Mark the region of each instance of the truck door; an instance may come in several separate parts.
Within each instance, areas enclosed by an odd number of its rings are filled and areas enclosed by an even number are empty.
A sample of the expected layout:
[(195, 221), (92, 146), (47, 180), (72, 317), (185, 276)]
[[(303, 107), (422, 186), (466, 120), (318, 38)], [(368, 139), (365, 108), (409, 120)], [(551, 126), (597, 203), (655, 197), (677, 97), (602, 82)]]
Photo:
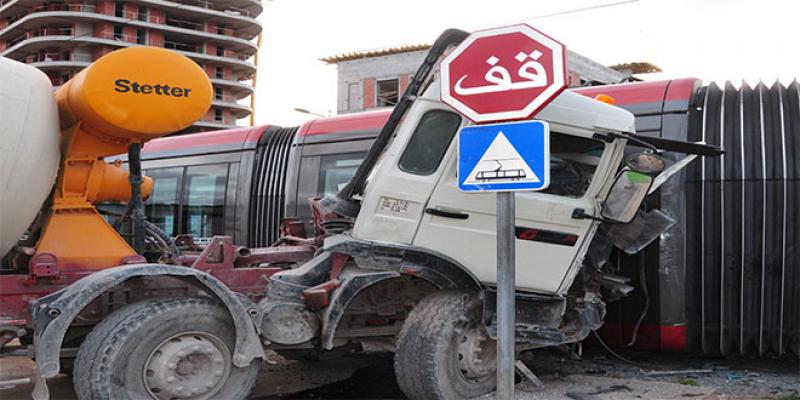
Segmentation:
[[(602, 186), (603, 179), (594, 177), (604, 175), (611, 166), (612, 151), (607, 151), (604, 142), (591, 139), (591, 132), (558, 133), (555, 127), (551, 133), (551, 182), (549, 188), (540, 192), (518, 192), (516, 196), (516, 284), (519, 289), (548, 293), (558, 292), (562, 282), (574, 264), (582, 262), (583, 249), (597, 225), (590, 219), (574, 219), (570, 216), (577, 207), (593, 214), (596, 206), (595, 196)], [(457, 187), (455, 152), (450, 152), (443, 175), (437, 184), (425, 209), (425, 213), (413, 243), (418, 246), (441, 252), (457, 260), (483, 282), (491, 285), (496, 283), (496, 195), (492, 193), (462, 193)]]
[(455, 146), (453, 138), (463, 122), (462, 117), (438, 102), (420, 99), (404, 118), (408, 121), (401, 125), (396, 134), (395, 142), (385, 152), (372, 173), (375, 178), (368, 182), (359, 214), (353, 229), (353, 236), (360, 239), (406, 244), (412, 244), (414, 236), (424, 215), (425, 207), (443, 172), (445, 158), (454, 151)]

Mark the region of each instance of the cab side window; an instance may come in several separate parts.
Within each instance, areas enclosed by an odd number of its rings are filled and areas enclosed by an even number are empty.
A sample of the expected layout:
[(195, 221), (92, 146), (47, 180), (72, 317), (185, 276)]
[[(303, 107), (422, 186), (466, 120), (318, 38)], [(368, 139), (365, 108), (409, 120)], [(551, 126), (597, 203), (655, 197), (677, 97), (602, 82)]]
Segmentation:
[(437, 169), (461, 123), (461, 117), (453, 112), (438, 110), (433, 110), (424, 114), (411, 137), (399, 161), (398, 166), (402, 171), (418, 175), (430, 175)]

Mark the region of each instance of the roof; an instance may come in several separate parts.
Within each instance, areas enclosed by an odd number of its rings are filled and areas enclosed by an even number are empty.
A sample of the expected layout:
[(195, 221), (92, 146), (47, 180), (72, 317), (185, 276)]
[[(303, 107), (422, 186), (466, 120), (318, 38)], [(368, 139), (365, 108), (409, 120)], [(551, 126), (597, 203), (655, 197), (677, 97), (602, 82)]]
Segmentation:
[[(588, 81), (592, 81), (604, 83), (615, 83), (623, 81), (630, 78), (630, 74), (625, 73), (605, 66), (573, 51), (569, 50), (567, 56), (569, 65), (569, 69), (579, 74), (581, 78)], [(403, 45), (385, 48), (351, 52), (322, 58), (319, 60), (330, 64), (336, 64), (341, 62), (362, 59), (429, 50), (432, 45), (426, 44), (416, 44), (414, 45)]]
[[(593, 97), (599, 94), (607, 94), (612, 96), (615, 100), (615, 104), (621, 105), (654, 102), (675, 101), (688, 101), (694, 92), (695, 86), (699, 85), (700, 81), (695, 78), (680, 78), (682, 79), (651, 81), (611, 85), (574, 88), (573, 91), (588, 97)], [(660, 108), (656, 111), (662, 111)]]
[(429, 44), (415, 44), (411, 45), (403, 45), (385, 48), (350, 52), (321, 58), (318, 60), (331, 64), (358, 59), (377, 57), (410, 52), (421, 51), (430, 49), (431, 45)]
[[(692, 95), (700, 84), (699, 80), (694, 77), (674, 80), (653, 81), (602, 86), (575, 88), (570, 91), (589, 97), (594, 97), (598, 94), (608, 94), (616, 100), (615, 104), (636, 114), (658, 113), (678, 110), (682, 112), (686, 110)], [(179, 156), (237, 151), (247, 148), (254, 148), (269, 125), (247, 127), (154, 139), (144, 146), (142, 157), (146, 160)], [(341, 115), (310, 120), (299, 128), (298, 136), (324, 136), (330, 134), (352, 134), (361, 132), (379, 130), (386, 122), (391, 114), (392, 109), (381, 109), (358, 113)], [(581, 105), (579, 109), (584, 109), (586, 104), (568, 94), (563, 101)], [(593, 109), (600, 108), (607, 110), (608, 106), (593, 101), (588, 107)], [(127, 155), (121, 155), (113, 158), (127, 159)], [(615, 121), (619, 124), (623, 117), (618, 117)], [(583, 115), (588, 119), (592, 115)]]
[(354, 132), (379, 129), (383, 127), (391, 114), (392, 109), (382, 109), (351, 114), (347, 114), (324, 118), (315, 119), (307, 122), (300, 128), (299, 135), (305, 136), (349, 132)]
[(242, 127), (231, 129), (172, 136), (155, 139), (146, 143), (142, 151), (142, 159), (150, 159), (204, 153), (213, 153), (240, 150), (245, 147), (256, 145), (262, 134), (270, 125), (264, 125), (253, 127)]

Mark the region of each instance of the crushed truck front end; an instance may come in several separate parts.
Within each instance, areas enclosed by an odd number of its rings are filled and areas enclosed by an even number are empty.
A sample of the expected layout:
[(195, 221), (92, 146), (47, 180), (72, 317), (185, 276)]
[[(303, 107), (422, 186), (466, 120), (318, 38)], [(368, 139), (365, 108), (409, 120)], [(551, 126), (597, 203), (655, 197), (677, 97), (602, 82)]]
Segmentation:
[[(472, 122), (454, 112), (439, 100), (438, 84), (434, 83), (411, 107), (387, 150), (382, 156), (365, 190), (360, 210), (351, 235), (358, 239), (415, 246), (446, 254), (456, 260), (486, 285), (495, 283), (495, 195), (490, 193), (469, 194), (458, 191), (456, 177), (456, 132)], [(564, 92), (536, 116), (551, 126), (551, 167), (554, 171), (551, 188), (542, 192), (525, 192), (517, 194), (519, 227), (549, 232), (556, 239), (524, 240), (518, 242), (517, 286), (519, 290), (564, 294), (581, 261), (598, 222), (571, 218), (575, 208), (597, 213), (623, 157), (624, 140), (605, 141), (597, 138), (599, 132), (634, 132), (633, 115), (624, 110), (571, 92)], [(573, 238), (567, 243), (558, 242), (559, 238)], [(527, 263), (532, 259), (539, 261), (535, 267)], [(437, 210), (456, 214), (447, 217)]]

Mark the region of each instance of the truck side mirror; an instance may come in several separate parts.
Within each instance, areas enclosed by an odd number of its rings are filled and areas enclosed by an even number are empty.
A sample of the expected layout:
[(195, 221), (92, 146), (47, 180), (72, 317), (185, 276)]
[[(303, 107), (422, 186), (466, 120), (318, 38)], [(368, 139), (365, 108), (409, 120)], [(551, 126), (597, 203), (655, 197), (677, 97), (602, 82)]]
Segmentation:
[(610, 222), (621, 223), (628, 223), (633, 219), (641, 203), (648, 192), (653, 180), (652, 176), (626, 169), (622, 171), (618, 174), (601, 211), (601, 216)]
[(664, 170), (666, 163), (664, 159), (660, 155), (653, 153), (635, 153), (627, 161), (627, 165), (631, 170), (651, 176), (655, 176), (659, 174)]

